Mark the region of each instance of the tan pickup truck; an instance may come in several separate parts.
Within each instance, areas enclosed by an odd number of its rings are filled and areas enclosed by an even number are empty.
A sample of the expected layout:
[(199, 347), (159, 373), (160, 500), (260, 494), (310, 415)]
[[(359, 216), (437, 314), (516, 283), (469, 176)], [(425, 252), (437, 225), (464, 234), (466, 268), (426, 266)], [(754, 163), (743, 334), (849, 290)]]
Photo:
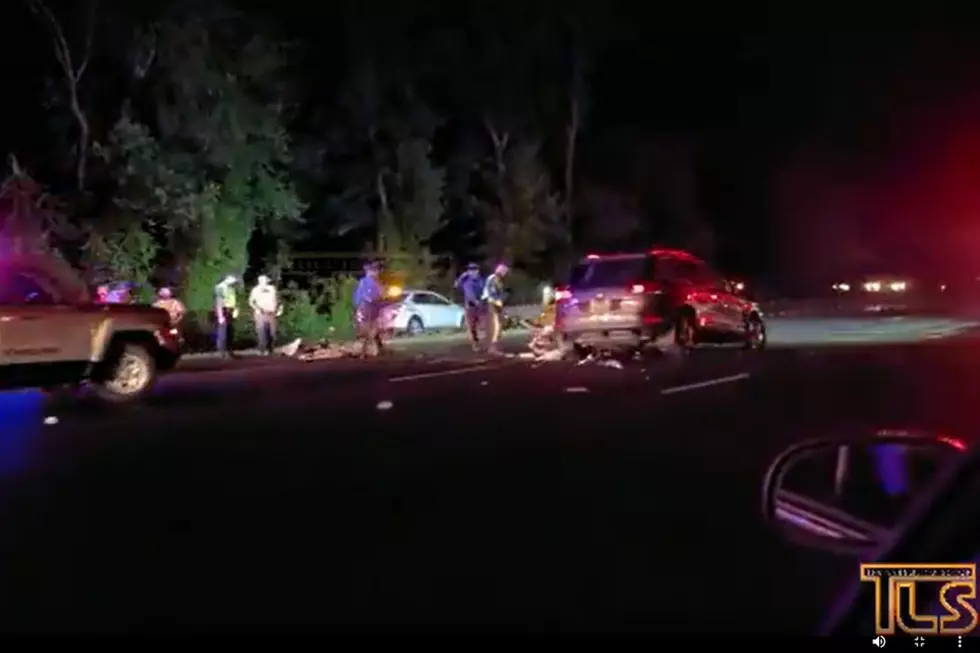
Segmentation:
[(181, 355), (178, 331), (172, 329), (166, 311), (148, 306), (100, 304), (94, 302), (86, 286), (63, 261), (43, 256), (0, 257), (0, 389), (89, 384), (98, 397), (111, 402), (124, 402), (139, 398), (151, 391), (159, 371), (173, 367)]

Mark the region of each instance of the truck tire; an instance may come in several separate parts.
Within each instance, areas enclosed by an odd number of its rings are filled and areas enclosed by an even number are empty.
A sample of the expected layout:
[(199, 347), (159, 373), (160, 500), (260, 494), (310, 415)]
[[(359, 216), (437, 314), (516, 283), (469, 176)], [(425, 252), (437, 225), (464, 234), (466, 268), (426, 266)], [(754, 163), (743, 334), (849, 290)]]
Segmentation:
[(93, 377), (91, 383), (94, 394), (100, 399), (112, 403), (124, 403), (137, 400), (145, 396), (152, 390), (157, 374), (156, 360), (146, 346), (135, 343), (124, 343), (112, 347), (107, 358)]

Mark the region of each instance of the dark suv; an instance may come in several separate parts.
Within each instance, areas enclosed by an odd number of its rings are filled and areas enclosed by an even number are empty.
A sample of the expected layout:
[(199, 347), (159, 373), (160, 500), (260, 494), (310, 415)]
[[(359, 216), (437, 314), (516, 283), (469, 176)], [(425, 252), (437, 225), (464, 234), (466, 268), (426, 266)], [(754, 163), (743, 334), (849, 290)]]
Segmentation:
[(691, 348), (701, 343), (740, 342), (747, 348), (762, 349), (767, 341), (763, 315), (756, 304), (739, 295), (735, 288), (715, 274), (703, 261), (685, 251), (670, 249), (654, 249), (648, 252), (632, 254), (589, 255), (573, 269), (568, 286), (557, 289), (556, 329), (566, 340), (579, 344), (604, 348), (639, 347), (669, 332), (676, 326), (676, 343), (685, 348)]

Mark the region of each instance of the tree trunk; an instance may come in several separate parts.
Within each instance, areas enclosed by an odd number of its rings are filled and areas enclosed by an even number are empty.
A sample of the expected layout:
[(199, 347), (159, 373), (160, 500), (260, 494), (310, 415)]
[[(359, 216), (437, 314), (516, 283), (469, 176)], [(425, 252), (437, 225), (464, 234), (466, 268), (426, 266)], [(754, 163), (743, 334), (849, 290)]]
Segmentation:
[(391, 209), (387, 189), (385, 184), (383, 171), (379, 171), (376, 175), (375, 186), (379, 203), (377, 224), (376, 243), (376, 249), (379, 254), (383, 254), (387, 253), (387, 240), (388, 232), (391, 226)]
[(61, 25), (57, 18), (42, 0), (31, 0), (30, 5), (32, 11), (41, 18), (49, 30), (55, 58), (63, 74), (70, 110), (78, 129), (76, 149), (75, 178), (78, 192), (82, 192), (85, 187), (90, 135), (90, 126), (80, 101), (78, 90), (91, 58), (95, 25), (96, 9), (96, 0), (89, 2), (89, 12), (84, 43), (80, 58), (74, 57)]
[(574, 59), (571, 84), (569, 90), (569, 112), (565, 138), (564, 185), (564, 211), (565, 225), (567, 229), (572, 230), (574, 216), (575, 164), (577, 141), (581, 126), (581, 117), (583, 88), (583, 79), (582, 62), (580, 53), (576, 53)]
[(79, 101), (76, 87), (73, 83), (70, 87), (70, 105), (72, 113), (75, 118), (79, 132), (77, 145), (75, 173), (77, 190), (81, 192), (85, 190), (87, 173), (87, 161), (90, 137), (90, 129), (88, 121)]

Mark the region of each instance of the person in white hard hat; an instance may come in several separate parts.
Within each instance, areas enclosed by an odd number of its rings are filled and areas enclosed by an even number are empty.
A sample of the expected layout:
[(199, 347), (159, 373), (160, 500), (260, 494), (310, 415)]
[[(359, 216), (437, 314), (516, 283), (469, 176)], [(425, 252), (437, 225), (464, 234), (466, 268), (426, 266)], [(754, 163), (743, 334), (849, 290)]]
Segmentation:
[(253, 312), (258, 342), (258, 349), (264, 355), (270, 355), (274, 352), (277, 328), (277, 320), (283, 310), (279, 300), (277, 288), (272, 284), (270, 278), (262, 274), (258, 279), (257, 285), (251, 290), (249, 298), (249, 305)]
[(159, 288), (158, 297), (152, 306), (166, 310), (170, 316), (172, 326), (178, 326), (186, 313), (186, 308), (180, 300), (173, 296), (172, 290), (168, 287)]

